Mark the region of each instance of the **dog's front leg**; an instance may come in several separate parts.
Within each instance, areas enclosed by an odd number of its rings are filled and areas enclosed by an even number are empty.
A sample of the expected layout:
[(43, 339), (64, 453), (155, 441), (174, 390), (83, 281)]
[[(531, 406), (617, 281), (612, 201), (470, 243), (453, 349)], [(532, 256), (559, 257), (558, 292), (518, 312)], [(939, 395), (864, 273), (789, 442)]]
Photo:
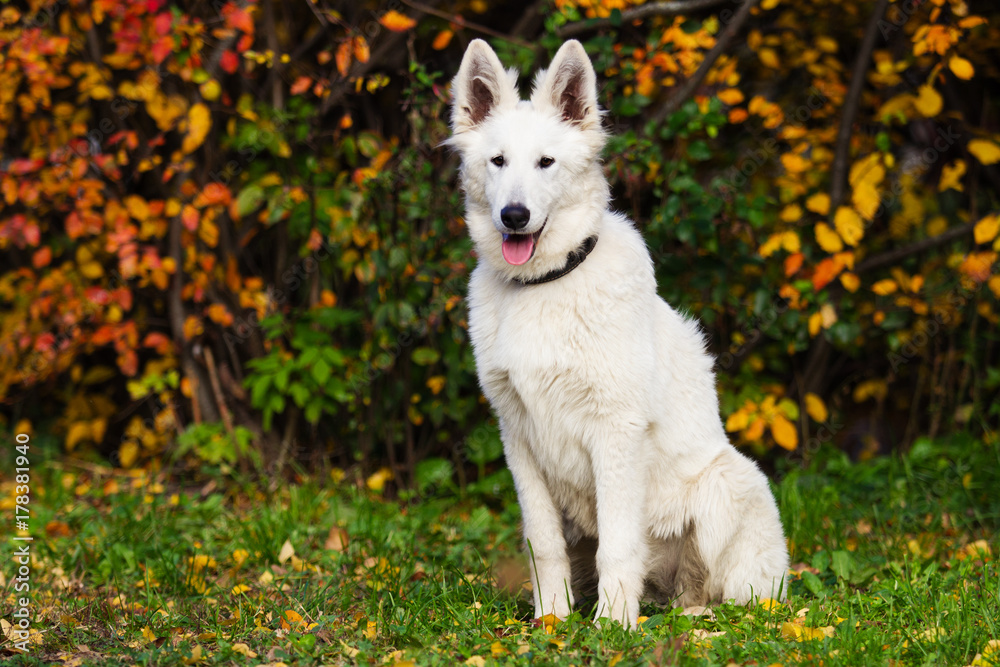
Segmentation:
[(598, 532), (599, 544), (596, 557), (596, 565), (599, 579), (598, 604), (595, 619), (606, 618), (619, 621), (627, 628), (636, 627), (639, 603), (643, 591), (648, 551), (644, 505), (646, 500), (646, 469), (639, 457), (639, 437), (630, 438), (627, 430), (610, 438), (593, 450), (592, 459), (595, 477)]
[(523, 529), (534, 600), (535, 618), (551, 613), (564, 620), (571, 611), (574, 601), (571, 586), (571, 570), (563, 531), (562, 514), (556, 506), (533, 456), (523, 443), (513, 442), (510, 436), (505, 436), (505, 452), (508, 464), (513, 476), (522, 513)]

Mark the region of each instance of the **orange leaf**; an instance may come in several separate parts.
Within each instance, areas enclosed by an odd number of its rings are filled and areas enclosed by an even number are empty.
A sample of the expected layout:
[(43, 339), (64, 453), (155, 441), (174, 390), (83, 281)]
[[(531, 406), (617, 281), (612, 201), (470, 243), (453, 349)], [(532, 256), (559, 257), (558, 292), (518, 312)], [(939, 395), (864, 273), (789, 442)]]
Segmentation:
[(32, 257), (32, 263), (35, 268), (41, 268), (50, 264), (52, 256), (51, 250), (48, 246), (44, 246), (35, 252)]
[(839, 274), (843, 267), (832, 258), (826, 258), (816, 266), (812, 279), (813, 286), (816, 291), (820, 290), (828, 284)]
[(348, 73), (351, 62), (352, 55), (351, 52), (352, 50), (350, 41), (344, 41), (338, 48), (335, 55), (336, 67), (341, 76), (346, 77)]
[(354, 59), (362, 63), (367, 63), (370, 57), (370, 49), (368, 43), (363, 36), (357, 36), (352, 39)]
[(414, 27), (417, 21), (395, 10), (389, 10), (379, 18), (379, 23), (389, 30), (395, 32), (404, 32)]
[(436, 50), (442, 50), (446, 48), (450, 42), (454, 34), (452, 30), (441, 30), (435, 38), (432, 44), (432, 48)]
[(797, 252), (786, 257), (784, 261), (785, 276), (791, 276), (798, 272), (802, 265), (804, 260), (804, 256), (802, 252)]
[(199, 218), (200, 217), (198, 211), (191, 204), (186, 204), (183, 208), (181, 214), (182, 223), (186, 229), (193, 232), (197, 229)]
[(291, 94), (296, 95), (300, 94), (309, 89), (312, 84), (312, 79), (307, 76), (299, 76), (289, 89)]

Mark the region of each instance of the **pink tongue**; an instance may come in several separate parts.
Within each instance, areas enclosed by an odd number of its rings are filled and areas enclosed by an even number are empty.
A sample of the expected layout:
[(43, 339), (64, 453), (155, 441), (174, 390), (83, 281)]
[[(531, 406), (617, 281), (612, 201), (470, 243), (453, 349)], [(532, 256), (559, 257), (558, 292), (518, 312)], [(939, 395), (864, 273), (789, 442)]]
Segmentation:
[(534, 247), (534, 237), (530, 234), (507, 234), (502, 242), (502, 253), (505, 260), (512, 265), (521, 265), (527, 262), (531, 258)]

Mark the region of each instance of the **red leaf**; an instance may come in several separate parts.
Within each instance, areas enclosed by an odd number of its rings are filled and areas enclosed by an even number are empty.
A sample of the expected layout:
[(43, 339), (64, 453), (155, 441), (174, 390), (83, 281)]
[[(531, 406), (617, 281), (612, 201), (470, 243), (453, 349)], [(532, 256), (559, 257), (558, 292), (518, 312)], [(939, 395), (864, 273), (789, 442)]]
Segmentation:
[(166, 354), (172, 348), (172, 340), (162, 333), (158, 332), (154, 332), (147, 334), (142, 343), (143, 347), (154, 348), (158, 354)]
[(234, 51), (226, 50), (223, 53), (220, 59), (220, 66), (222, 70), (230, 74), (234, 73), (238, 70), (240, 62), (239, 56)]
[(173, 37), (168, 35), (160, 38), (153, 44), (152, 51), (153, 60), (157, 64), (161, 64), (174, 49), (174, 41)]
[(169, 12), (163, 12), (156, 16), (153, 23), (155, 33), (161, 36), (168, 35), (171, 31), (173, 23), (173, 15)]
[(89, 287), (84, 292), (85, 298), (91, 303), (102, 306), (107, 305), (110, 301), (110, 293), (106, 290), (100, 287)]
[(90, 342), (93, 344), (98, 346), (105, 345), (115, 339), (115, 329), (110, 325), (103, 325), (92, 334)]

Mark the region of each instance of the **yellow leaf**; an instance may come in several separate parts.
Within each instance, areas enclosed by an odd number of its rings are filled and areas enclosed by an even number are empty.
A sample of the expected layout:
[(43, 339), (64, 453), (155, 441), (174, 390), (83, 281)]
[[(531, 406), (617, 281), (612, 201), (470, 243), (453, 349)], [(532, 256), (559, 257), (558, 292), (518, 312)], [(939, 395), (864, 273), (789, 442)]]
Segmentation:
[(779, 4), (780, 0), (762, 0), (760, 6), (762, 10), (771, 10)]
[(717, 95), (718, 99), (726, 105), (733, 106), (741, 103), (744, 99), (744, 94), (738, 89), (734, 88), (731, 88), (720, 91)]
[(465, 661), (464, 664), (469, 665), (473, 667), (484, 667), (486, 663), (485, 658), (481, 656), (472, 656)]
[(837, 42), (832, 38), (828, 36), (820, 36), (815, 38), (815, 45), (823, 52), (832, 54), (837, 52), (838, 48)]
[(780, 60), (776, 52), (772, 48), (763, 47), (758, 52), (758, 56), (762, 64), (766, 67), (773, 69), (780, 69)]
[(851, 246), (856, 246), (864, 234), (864, 226), (863, 222), (856, 212), (851, 207), (842, 206), (837, 209), (834, 220), (834, 225), (837, 231), (844, 242)]
[(918, 89), (918, 95), (914, 101), (915, 108), (925, 117), (930, 118), (936, 116), (941, 110), (943, 106), (943, 101), (941, 96), (932, 86), (925, 84)]
[(1000, 147), (993, 141), (982, 139), (974, 139), (969, 141), (967, 148), (982, 164), (989, 165), (1000, 161)]
[(852, 202), (856, 210), (867, 220), (872, 220), (878, 210), (880, 203), (880, 196), (876, 187), (868, 181), (862, 181), (852, 190)]
[(787, 450), (792, 451), (797, 447), (798, 441), (798, 435), (796, 429), (786, 417), (780, 414), (776, 414), (773, 419), (770, 425), (771, 432), (774, 439), (777, 444)]
[(814, 393), (810, 392), (804, 396), (805, 408), (807, 413), (814, 421), (822, 423), (827, 421), (828, 417), (828, 411), (822, 399)]
[(785, 222), (794, 222), (800, 219), (803, 213), (801, 208), (798, 204), (792, 203), (783, 208), (780, 214), (780, 219)]
[(860, 279), (856, 274), (848, 272), (849, 273), (843, 273), (839, 278), (845, 289), (852, 293), (856, 292), (860, 286)]
[(749, 424), (749, 414), (745, 409), (740, 409), (730, 415), (727, 419), (725, 426), (727, 432), (734, 432), (744, 430)]
[(182, 153), (186, 154), (190, 153), (199, 147), (204, 141), (211, 126), (211, 116), (210, 111), (206, 105), (202, 103), (197, 103), (191, 107), (188, 113), (188, 132), (183, 141), (181, 147)]
[(414, 27), (417, 21), (395, 10), (389, 10), (379, 18), (379, 23), (391, 31), (396, 32), (404, 32)]
[(783, 240), (783, 233), (774, 233), (761, 246), (759, 250), (759, 255), (765, 259), (781, 248)]
[(440, 393), (446, 382), (445, 376), (438, 375), (427, 379), (426, 386), (432, 391), (432, 394), (436, 395)]
[(829, 212), (830, 202), (830, 198), (828, 194), (820, 192), (821, 193), (815, 193), (806, 200), (805, 205), (807, 209), (820, 215), (827, 215)]
[(801, 249), (801, 243), (798, 234), (792, 230), (788, 230), (782, 234), (782, 245), (783, 249), (790, 253), (798, 253)]
[(885, 380), (877, 379), (872, 379), (860, 383), (854, 390), (852, 395), (855, 402), (860, 403), (870, 398), (874, 398), (879, 401), (886, 396), (888, 387)]
[(808, 330), (811, 337), (815, 337), (821, 329), (822, 321), (822, 316), (818, 311), (809, 316), (808, 325)]
[(139, 448), (135, 440), (130, 438), (123, 441), (120, 446), (118, 454), (120, 463), (123, 468), (131, 468), (132, 466), (138, 458)]
[(91, 439), (91, 426), (89, 422), (85, 421), (81, 421), (72, 423), (68, 430), (65, 443), (66, 451), (71, 453), (80, 441)]
[(371, 491), (380, 492), (383, 490), (385, 483), (393, 478), (393, 473), (389, 468), (383, 467), (366, 479), (366, 484)]
[(147, 643), (156, 641), (157, 637), (149, 627), (150, 626), (146, 626), (142, 628), (141, 634), (143, 638)]
[(770, 598), (761, 598), (758, 604), (766, 610), (772, 612), (776, 610), (781, 608), (782, 603), (774, 599)]
[(991, 214), (983, 218), (974, 225), (974, 236), (976, 244), (985, 244), (991, 242), (1000, 232), (1000, 217), (996, 214)]
[(884, 296), (895, 293), (898, 289), (898, 284), (893, 280), (888, 278), (879, 281), (872, 285), (871, 290), (879, 295)]
[(823, 250), (829, 253), (835, 253), (843, 250), (843, 244), (840, 238), (834, 230), (825, 223), (821, 222), (816, 224), (814, 231), (817, 242)]
[(239, 642), (232, 645), (233, 652), (241, 654), (247, 657), (252, 659), (258, 657), (258, 654), (249, 648), (247, 644)]
[(953, 55), (950, 59), (948, 63), (949, 68), (955, 76), (966, 81), (974, 77), (974, 68), (970, 61), (967, 60), (956, 55)]
[(851, 186), (854, 187), (863, 182), (868, 182), (874, 185), (881, 183), (885, 175), (885, 170), (881, 163), (881, 155), (878, 153), (872, 153), (864, 158), (857, 160), (852, 166), (849, 172), (848, 181)]
[(781, 163), (789, 173), (794, 174), (801, 173), (805, 171), (811, 166), (809, 161), (800, 155), (793, 153), (786, 153), (781, 156)]
[(938, 187), (939, 193), (949, 189), (954, 189), (960, 192), (964, 190), (961, 180), (966, 172), (966, 164), (964, 160), (959, 159), (943, 167)]

